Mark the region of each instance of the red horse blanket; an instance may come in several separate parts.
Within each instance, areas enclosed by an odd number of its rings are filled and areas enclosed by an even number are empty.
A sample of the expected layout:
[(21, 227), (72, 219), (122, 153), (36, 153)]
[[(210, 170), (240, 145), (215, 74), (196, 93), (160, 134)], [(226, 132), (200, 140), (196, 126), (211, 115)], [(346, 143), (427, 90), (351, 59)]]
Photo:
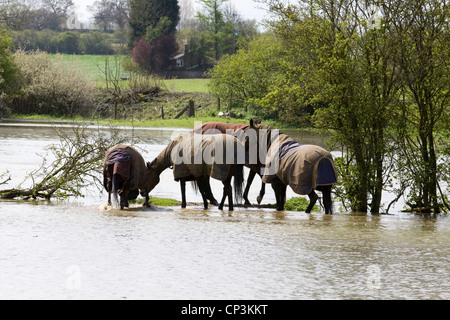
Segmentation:
[(148, 182), (147, 174), (146, 173), (147, 167), (145, 161), (139, 152), (134, 149), (133, 147), (124, 145), (116, 145), (108, 150), (106, 153), (104, 162), (105, 166), (109, 168), (113, 167), (112, 173), (110, 170), (109, 173), (111, 177), (115, 174), (119, 174), (124, 177), (130, 179), (129, 184), (130, 190), (138, 189), (142, 190), (146, 189)]

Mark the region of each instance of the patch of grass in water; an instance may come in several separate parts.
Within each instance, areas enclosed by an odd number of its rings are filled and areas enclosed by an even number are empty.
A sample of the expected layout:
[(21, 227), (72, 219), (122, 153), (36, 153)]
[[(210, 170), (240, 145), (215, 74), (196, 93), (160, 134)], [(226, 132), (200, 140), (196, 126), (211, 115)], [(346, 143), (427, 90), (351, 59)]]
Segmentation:
[[(307, 208), (309, 204), (309, 200), (305, 198), (301, 197), (295, 197), (290, 199), (285, 202), (284, 209), (290, 211), (305, 211)], [(312, 210), (313, 211), (320, 211), (317, 205), (315, 205)]]
[[(181, 204), (181, 202), (177, 200), (173, 199), (161, 198), (150, 197), (150, 203), (156, 206), (164, 207), (177, 206)], [(142, 204), (146, 201), (145, 200), (144, 198), (139, 198), (139, 199), (131, 201), (130, 202), (130, 203), (137, 204)]]

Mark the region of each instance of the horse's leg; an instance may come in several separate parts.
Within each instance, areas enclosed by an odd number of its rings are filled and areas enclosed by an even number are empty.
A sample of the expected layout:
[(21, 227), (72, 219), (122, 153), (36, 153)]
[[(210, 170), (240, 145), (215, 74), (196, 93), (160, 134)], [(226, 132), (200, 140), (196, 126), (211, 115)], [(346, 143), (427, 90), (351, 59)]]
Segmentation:
[(111, 196), (113, 190), (112, 175), (112, 165), (105, 167), (104, 172), (104, 186), (107, 191), (108, 191), (108, 205), (112, 207), (112, 203)]
[(223, 210), (224, 203), (227, 195), (226, 193), (225, 186), (224, 184), (223, 191), (223, 195), (220, 203), (218, 207), (219, 210)]
[(276, 182), (271, 184), (274, 191), (276, 200), (277, 208), (278, 211), (282, 211), (284, 208), (284, 203), (282, 200), (281, 196), (282, 190), (282, 186), (283, 186), (281, 182)]
[(266, 185), (263, 181), (262, 183), (259, 196), (258, 195), (257, 200), (258, 204), (261, 204), (263, 198), (265, 194), (265, 187)]
[(208, 193), (209, 183), (209, 179), (204, 177), (199, 177), (198, 179), (197, 177), (197, 182), (200, 192), (202, 196), (204, 207), (205, 210), (208, 209)]
[(318, 195), (316, 194), (314, 190), (312, 190), (308, 195), (310, 202), (306, 210), (305, 209), (305, 213), (311, 213), (312, 210), (314, 206), (318, 199)]
[(250, 188), (256, 174), (256, 172), (252, 170), (250, 170), (249, 175), (247, 181), (246, 187), (243, 196), (244, 202), (244, 206), (250, 206), (251, 204), (249, 200), (248, 201), (248, 196)]
[(143, 195), (142, 193), (141, 196), (145, 196), (145, 204), (144, 202), (143, 206), (149, 208), (150, 206), (149, 197), (149, 193), (146, 188)]
[(186, 208), (187, 204), (186, 203), (186, 181), (183, 179), (181, 179), (180, 182), (181, 191), (182, 201), (181, 206), (182, 208)]
[(323, 202), (325, 209), (325, 214), (333, 214), (332, 209), (332, 205), (331, 192), (332, 186), (320, 186), (317, 190), (321, 191), (323, 196)]
[(224, 181), (223, 182), (223, 196), (218, 208), (219, 210), (223, 210), (224, 204), (227, 197), (228, 197), (229, 210), (232, 211), (233, 211), (233, 203), (232, 194), (231, 179), (232, 175), (231, 175)]
[(229, 212), (230, 211), (234, 211), (233, 197), (232, 194), (231, 179), (228, 179), (224, 182), (226, 183), (226, 187), (225, 187), (227, 191), (228, 197)]
[[(129, 178), (126, 178), (124, 182), (123, 183), (121, 191), (119, 192), (121, 200), (121, 204), (123, 201), (123, 206), (127, 208), (129, 207), (129, 204), (128, 199), (130, 190), (129, 187)], [(123, 209), (122, 207), (120, 208)], [(122, 204), (120, 205), (122, 206)]]
[(211, 189), (209, 176), (205, 176), (201, 177), (204, 187), (205, 195), (212, 205), (217, 206), (218, 206), (218, 203), (216, 199), (215, 199)]
[(284, 205), (286, 201), (286, 197), (287, 185), (281, 183), (280, 190), (280, 200), (281, 204), (280, 209), (281, 207), (280, 211), (284, 210)]

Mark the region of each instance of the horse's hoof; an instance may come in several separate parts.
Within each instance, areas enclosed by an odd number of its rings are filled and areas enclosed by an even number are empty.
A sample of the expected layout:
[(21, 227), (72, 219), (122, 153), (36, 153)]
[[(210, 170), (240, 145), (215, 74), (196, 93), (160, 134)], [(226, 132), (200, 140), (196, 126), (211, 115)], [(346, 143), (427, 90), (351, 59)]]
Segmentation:
[(244, 204), (245, 207), (247, 207), (251, 206), (251, 204), (247, 199)]
[(218, 206), (218, 208), (219, 210), (223, 210), (223, 206)]
[(143, 205), (143, 207), (148, 208), (150, 208), (150, 203), (149, 202), (145, 202)]
[(262, 196), (258, 196), (257, 199), (257, 203), (260, 204), (261, 204), (263, 197)]
[(215, 200), (210, 200), (210, 204), (214, 206), (218, 206), (220, 204)]

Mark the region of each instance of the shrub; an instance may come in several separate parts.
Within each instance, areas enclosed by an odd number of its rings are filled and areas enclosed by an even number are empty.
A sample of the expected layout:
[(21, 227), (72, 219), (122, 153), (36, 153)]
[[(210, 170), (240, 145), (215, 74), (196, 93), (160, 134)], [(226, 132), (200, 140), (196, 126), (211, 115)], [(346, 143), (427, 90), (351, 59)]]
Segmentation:
[(152, 51), (150, 46), (145, 40), (141, 39), (136, 41), (132, 50), (131, 53), (132, 60), (144, 71), (150, 72), (151, 70), (151, 63), (150, 65), (151, 53)]
[(62, 54), (63, 53), (72, 54), (76, 54), (80, 53), (80, 34), (77, 32), (69, 31), (59, 34), (57, 38), (58, 48)]
[(136, 41), (131, 53), (132, 60), (140, 67), (142, 71), (148, 72), (159, 71), (164, 69), (169, 66), (170, 62), (170, 58), (175, 55), (178, 49), (175, 37), (172, 35), (166, 35), (160, 37), (156, 40), (150, 45), (143, 39)]
[(93, 101), (95, 90), (94, 84), (86, 78), (82, 71), (78, 66), (75, 60), (68, 62), (63, 62), (62, 56), (58, 55), (56, 60), (50, 58), (48, 54), (38, 51), (28, 54), (23, 51), (18, 51), (15, 55), (17, 64), (20, 70), (20, 79), (22, 87), (22, 93), (13, 100), (13, 112), (25, 114), (46, 114), (58, 116), (81, 114), (86, 114)]
[(81, 35), (80, 50), (85, 54), (109, 55), (114, 54), (114, 50), (108, 38), (109, 35), (101, 33), (97, 31), (92, 31)]
[[(301, 197), (295, 197), (290, 199), (285, 202), (284, 209), (290, 211), (305, 211), (309, 205), (309, 201), (305, 198)], [(317, 206), (313, 206), (313, 211), (319, 211), (319, 209)]]
[(9, 35), (9, 32), (0, 25), (0, 100), (1, 97), (5, 98), (8, 94), (14, 93), (16, 89), (16, 84), (17, 68), (15, 63), (13, 54), (11, 52), (11, 45), (12, 41)]

